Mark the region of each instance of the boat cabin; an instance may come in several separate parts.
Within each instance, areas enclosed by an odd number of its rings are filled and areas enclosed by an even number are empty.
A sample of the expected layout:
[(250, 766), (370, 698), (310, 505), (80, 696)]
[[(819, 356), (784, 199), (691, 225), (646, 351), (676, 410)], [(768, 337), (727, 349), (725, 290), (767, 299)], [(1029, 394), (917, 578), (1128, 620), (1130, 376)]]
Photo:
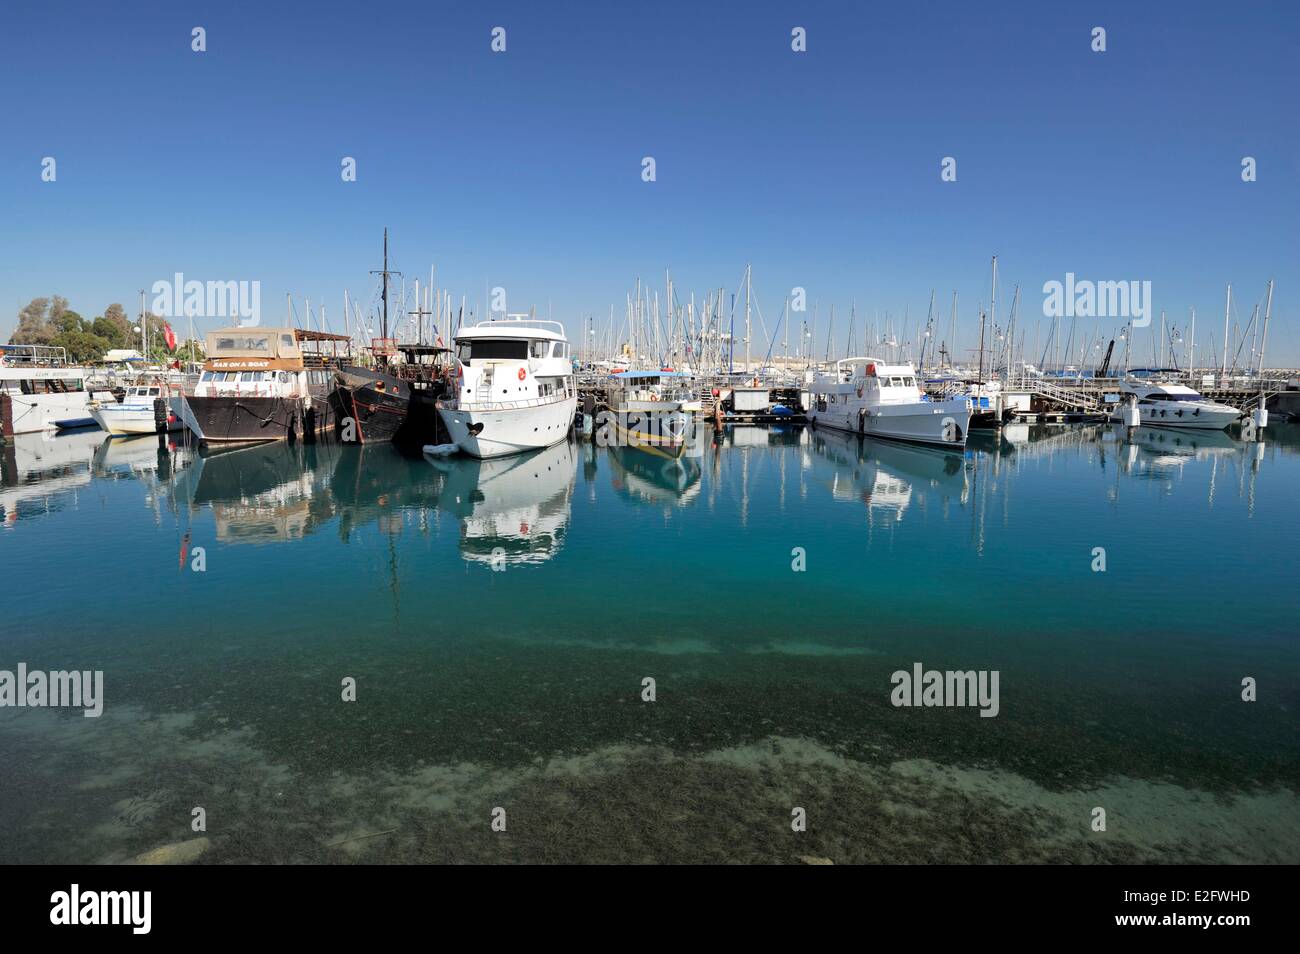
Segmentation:
[(242, 395), (257, 397), (305, 397), (310, 389), (318, 390), (332, 386), (333, 369), (350, 356), (351, 339), (347, 336), (292, 328), (237, 327), (210, 332), (206, 337), (207, 358), (195, 390), (195, 397)]

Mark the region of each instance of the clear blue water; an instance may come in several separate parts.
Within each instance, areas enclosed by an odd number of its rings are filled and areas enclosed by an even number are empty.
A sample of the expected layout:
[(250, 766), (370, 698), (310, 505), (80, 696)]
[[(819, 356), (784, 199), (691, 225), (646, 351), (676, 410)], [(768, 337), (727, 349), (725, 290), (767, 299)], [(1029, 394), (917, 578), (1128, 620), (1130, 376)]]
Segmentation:
[[(1131, 441), (1105, 427), (1010, 428), (955, 455), (796, 429), (729, 429), (684, 467), (577, 442), (509, 461), (430, 460), (385, 447), (267, 445), (203, 457), (183, 444), (76, 434), (4, 447), (0, 571), (5, 596), (0, 668), (104, 670), (104, 716), (43, 709), (0, 708), (0, 861), (116, 861), (201, 836), (200, 861), (1006, 861), (1300, 861), (1298, 591), (1291, 556), (1300, 514), (1300, 431), (1273, 426), (1262, 441), (1144, 429)], [(890, 704), (891, 674), (919, 662), (929, 669), (998, 670), (1001, 711), (991, 719), (970, 708), (898, 708)], [(1245, 677), (1258, 681), (1258, 701), (1241, 701)], [(792, 808), (807, 810), (807, 831), (791, 830)], [(1095, 807), (1107, 809), (1106, 831), (1092, 828)], [(343, 680), (356, 680), (356, 701), (342, 701)], [(207, 831), (193, 831), (194, 808), (205, 810)], [(506, 831), (491, 829), (494, 808), (504, 809)], [(642, 701), (645, 678), (655, 679), (655, 701)]]

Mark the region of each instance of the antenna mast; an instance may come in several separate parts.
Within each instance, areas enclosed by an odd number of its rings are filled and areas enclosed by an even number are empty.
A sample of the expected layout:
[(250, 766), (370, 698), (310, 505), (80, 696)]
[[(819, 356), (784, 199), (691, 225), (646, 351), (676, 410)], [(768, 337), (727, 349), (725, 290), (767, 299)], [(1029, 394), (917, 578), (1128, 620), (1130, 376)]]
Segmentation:
[(381, 335), (384, 339), (388, 339), (388, 325), (389, 275), (399, 275), (403, 273), (396, 271), (390, 271), (388, 267), (388, 232), (385, 226), (384, 233), (384, 242), (383, 265), (382, 270), (371, 270), (370, 274), (381, 274), (383, 286), (382, 295), (383, 312), (382, 317), (382, 330)]

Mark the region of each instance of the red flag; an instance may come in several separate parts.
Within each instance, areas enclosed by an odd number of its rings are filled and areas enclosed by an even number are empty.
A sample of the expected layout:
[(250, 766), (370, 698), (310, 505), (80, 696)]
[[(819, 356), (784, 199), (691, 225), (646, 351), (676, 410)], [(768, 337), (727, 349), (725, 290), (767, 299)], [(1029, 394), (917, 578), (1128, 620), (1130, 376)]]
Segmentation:
[(164, 322), (164, 329), (166, 346), (169, 351), (175, 351), (176, 347), (176, 338), (172, 329), (169, 323)]

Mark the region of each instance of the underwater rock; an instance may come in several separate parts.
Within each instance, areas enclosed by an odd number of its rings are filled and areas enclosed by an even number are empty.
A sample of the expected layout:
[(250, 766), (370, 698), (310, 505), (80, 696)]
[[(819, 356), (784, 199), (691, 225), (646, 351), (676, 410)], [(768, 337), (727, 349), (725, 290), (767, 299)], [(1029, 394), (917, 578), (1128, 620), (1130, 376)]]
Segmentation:
[(209, 849), (211, 843), (207, 837), (198, 838), (170, 844), (162, 846), (136, 856), (128, 863), (142, 865), (162, 865), (185, 864), (193, 862)]

